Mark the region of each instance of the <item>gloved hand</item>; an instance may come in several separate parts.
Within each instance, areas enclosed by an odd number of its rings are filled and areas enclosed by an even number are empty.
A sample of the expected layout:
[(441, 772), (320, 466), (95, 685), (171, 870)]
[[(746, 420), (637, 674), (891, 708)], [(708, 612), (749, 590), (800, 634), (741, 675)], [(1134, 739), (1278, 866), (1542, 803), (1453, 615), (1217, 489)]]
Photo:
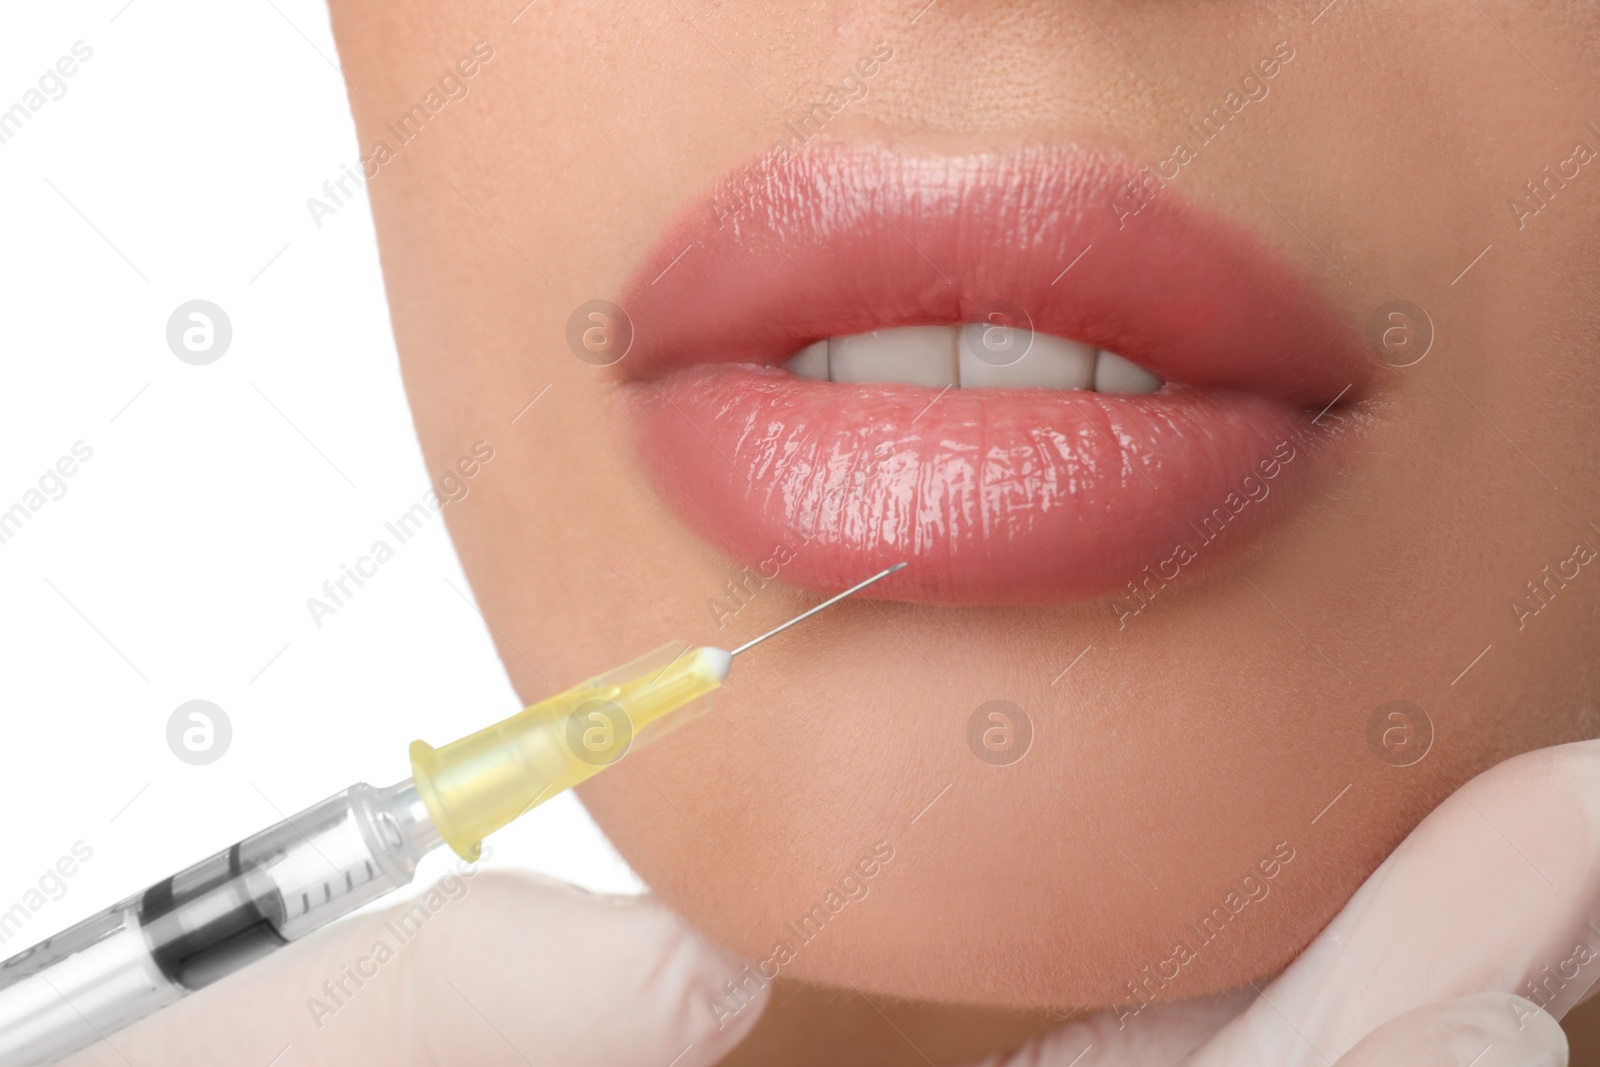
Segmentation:
[(738, 976), (742, 965), (650, 897), (599, 896), (542, 876), (478, 870), (417, 912), (409, 902), (342, 922), (79, 1053), (65, 1062), (76, 1067), (344, 1067), (354, 1064), (393, 1067), (556, 1065), (563, 1067), (709, 1067), (738, 1044), (766, 1005), (763, 990), (719, 1030), (705, 1004), (710, 998), (728, 999), (723, 983)]
[[(1269, 985), (1213, 1000), (1147, 1007), (1123, 1025), (1112, 1011), (1067, 1024), (1018, 1053), (993, 1062), (1005, 1067), (1377, 1067), (1558, 1067), (1566, 1062), (1566, 1041), (1556, 1021), (1600, 975), (1600, 741), (1527, 753), (1487, 771), (1448, 799), (1406, 839), (1295, 963)], [(378, 1063), (387, 1067), (504, 1064), (691, 1067), (713, 1064), (741, 1040), (764, 1008), (765, 990), (719, 1028), (705, 1006), (743, 966), (650, 898), (602, 898), (535, 876), (482, 873), (384, 962), (373, 962), (375, 942), (394, 943), (395, 908), (341, 925), (306, 944), (292, 946), (228, 983), (200, 993), (68, 1061), (75, 1066), (252, 1067)]]

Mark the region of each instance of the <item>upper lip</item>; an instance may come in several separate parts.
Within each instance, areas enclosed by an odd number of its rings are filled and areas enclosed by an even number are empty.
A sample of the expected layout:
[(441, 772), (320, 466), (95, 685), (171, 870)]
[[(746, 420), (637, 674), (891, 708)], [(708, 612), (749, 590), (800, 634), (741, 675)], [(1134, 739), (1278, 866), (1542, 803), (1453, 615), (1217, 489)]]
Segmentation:
[[(816, 142), (788, 159), (760, 161), (739, 184), (748, 196), (693, 206), (639, 264), (621, 298), (632, 325), (632, 347), (619, 365), (642, 437), (642, 460), (667, 502), (701, 535), (762, 574), (819, 590), (840, 588), (903, 558), (913, 565), (866, 593), (954, 605), (1060, 602), (1122, 589), (1121, 620), (1202, 557), (1208, 560), (1283, 509), (1327, 467), (1323, 412), (1361, 399), (1374, 367), (1357, 338), (1314, 286), (1243, 227), (1182, 200), (1176, 188), (1145, 189), (1141, 210), (1130, 215), (1127, 199), (1140, 172), (1118, 157), (1064, 146), (946, 155), (846, 142)], [(1154, 395), (1127, 396), (1034, 389), (964, 389), (945, 394), (906, 384), (835, 384), (786, 375), (772, 367), (817, 340), (900, 326), (982, 321), (994, 300), (1020, 308), (1035, 330), (1112, 350), (1170, 383)]]
[(622, 305), (634, 325), (633, 347), (618, 369), (625, 377), (656, 378), (693, 363), (779, 363), (813, 340), (897, 326), (978, 321), (984, 305), (1000, 299), (1023, 309), (1035, 329), (1117, 352), (1170, 382), (1250, 392), (1306, 407), (1358, 399), (1373, 367), (1355, 335), (1307, 280), (1239, 226), (1182, 202), (1172, 189), (1144, 193), (1145, 207), (1126, 215), (1135, 169), (1114, 157), (1067, 148), (1041, 147), (1008, 154), (931, 157), (843, 143), (821, 143), (782, 163), (768, 157), (751, 168), (759, 177), (747, 199), (730, 204), (710, 198), (688, 211), (641, 261), (624, 290)]

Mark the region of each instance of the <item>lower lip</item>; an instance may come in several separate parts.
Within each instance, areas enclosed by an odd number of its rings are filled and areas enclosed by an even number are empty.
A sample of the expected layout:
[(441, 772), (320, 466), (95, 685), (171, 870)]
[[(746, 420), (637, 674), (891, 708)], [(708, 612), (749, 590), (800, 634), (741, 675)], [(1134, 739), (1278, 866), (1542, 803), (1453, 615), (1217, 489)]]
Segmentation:
[(1326, 463), (1312, 414), (1284, 403), (1244, 393), (1171, 386), (1149, 396), (1129, 397), (1041, 390), (931, 390), (896, 384), (847, 385), (802, 379), (769, 367), (724, 364), (693, 366), (659, 380), (631, 382), (644, 459), (657, 487), (700, 536), (769, 578), (820, 591), (835, 591), (902, 559), (912, 565), (866, 592), (869, 596), (946, 605), (1014, 605), (1062, 602), (1121, 592), (1142, 597), (1241, 546), (1316, 481)]

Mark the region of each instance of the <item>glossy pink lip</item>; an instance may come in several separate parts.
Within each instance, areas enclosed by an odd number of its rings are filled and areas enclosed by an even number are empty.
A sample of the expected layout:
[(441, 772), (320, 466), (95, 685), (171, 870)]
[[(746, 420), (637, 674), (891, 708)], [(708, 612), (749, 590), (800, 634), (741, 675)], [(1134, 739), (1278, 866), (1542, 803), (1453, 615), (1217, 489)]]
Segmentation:
[[(1327, 461), (1313, 420), (1327, 405), (1359, 396), (1371, 370), (1355, 339), (1305, 281), (1239, 228), (1180, 204), (1174, 189), (1162, 189), (1130, 218), (1125, 184), (1136, 174), (1125, 162), (1058, 147), (949, 157), (835, 143), (814, 145), (786, 163), (763, 162), (758, 192), (732, 215), (692, 211), (639, 266), (622, 299), (635, 328), (634, 348), (619, 367), (629, 380), (644, 462), (663, 498), (703, 537), (746, 564), (800, 586), (831, 591), (904, 558), (913, 565), (870, 591), (882, 596), (944, 604), (1052, 603), (1169, 581), (1238, 544), (1312, 484)], [(773, 366), (815, 339), (901, 325), (976, 321), (980, 306), (995, 299), (1025, 308), (1036, 329), (1109, 348), (1153, 370), (1170, 385), (1143, 398), (1031, 389), (932, 390), (902, 385), (843, 385), (798, 379)]]

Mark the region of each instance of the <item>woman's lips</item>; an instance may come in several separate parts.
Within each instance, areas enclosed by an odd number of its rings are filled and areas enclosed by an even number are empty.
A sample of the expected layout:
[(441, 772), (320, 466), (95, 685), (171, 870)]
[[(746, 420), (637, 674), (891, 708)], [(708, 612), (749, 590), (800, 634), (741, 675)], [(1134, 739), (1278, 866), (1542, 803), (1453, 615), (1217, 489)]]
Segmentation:
[[(1054, 603), (1174, 579), (1237, 544), (1312, 484), (1325, 461), (1314, 420), (1327, 405), (1359, 396), (1371, 368), (1354, 339), (1306, 282), (1237, 228), (1179, 204), (1170, 188), (1152, 194), (1137, 215), (1127, 216), (1127, 184), (1137, 172), (1122, 162), (1063, 148), (947, 157), (827, 143), (784, 161), (763, 160), (757, 194), (731, 216), (692, 211), (640, 265), (622, 300), (634, 326), (634, 346), (624, 363), (646, 466), (663, 498), (703, 537), (748, 565), (800, 586), (830, 591), (903, 558), (913, 565), (873, 589), (879, 596), (946, 604)], [(929, 389), (900, 384), (839, 384), (798, 378), (774, 367), (813, 341), (895, 326), (982, 321), (995, 300), (1022, 310), (1036, 330), (1116, 351), (1171, 383), (1156, 394), (1138, 397), (1043, 389)]]

